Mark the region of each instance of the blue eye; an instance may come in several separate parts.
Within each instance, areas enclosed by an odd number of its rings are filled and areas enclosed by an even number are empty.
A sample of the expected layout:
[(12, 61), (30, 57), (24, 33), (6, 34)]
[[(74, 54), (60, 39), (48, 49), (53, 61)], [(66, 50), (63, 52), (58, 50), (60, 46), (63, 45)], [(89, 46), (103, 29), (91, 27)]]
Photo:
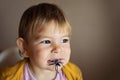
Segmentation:
[(68, 39), (64, 39), (63, 38), (62, 43), (66, 43), (70, 40)]
[(49, 40), (45, 40), (40, 42), (40, 43), (46, 44), (50, 44), (52, 42)]

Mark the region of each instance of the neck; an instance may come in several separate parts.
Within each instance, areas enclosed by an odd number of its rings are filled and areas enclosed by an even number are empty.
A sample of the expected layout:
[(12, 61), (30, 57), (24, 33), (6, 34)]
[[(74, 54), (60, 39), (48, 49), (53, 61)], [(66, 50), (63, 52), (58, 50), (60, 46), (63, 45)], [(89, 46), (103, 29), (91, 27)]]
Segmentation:
[(37, 67), (35, 67), (29, 64), (29, 67), (32, 74), (37, 80), (51, 80), (55, 79), (55, 78), (57, 74), (57, 72), (55, 70), (51, 71), (52, 70), (41, 69)]

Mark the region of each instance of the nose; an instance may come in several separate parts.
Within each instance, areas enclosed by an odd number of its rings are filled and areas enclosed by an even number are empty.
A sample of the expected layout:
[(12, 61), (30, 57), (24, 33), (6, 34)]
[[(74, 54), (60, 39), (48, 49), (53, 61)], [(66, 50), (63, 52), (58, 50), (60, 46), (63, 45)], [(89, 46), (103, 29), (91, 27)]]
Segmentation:
[(61, 53), (62, 49), (62, 46), (59, 44), (54, 44), (52, 49), (52, 53)]

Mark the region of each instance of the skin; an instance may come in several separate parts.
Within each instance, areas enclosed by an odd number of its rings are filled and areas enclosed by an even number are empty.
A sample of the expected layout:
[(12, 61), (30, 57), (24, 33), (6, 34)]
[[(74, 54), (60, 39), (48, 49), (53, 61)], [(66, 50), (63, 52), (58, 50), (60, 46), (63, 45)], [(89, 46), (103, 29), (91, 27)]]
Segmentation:
[[(60, 30), (56, 28), (57, 24), (53, 21), (52, 21), (48, 23), (49, 24), (45, 26), (48, 28), (46, 28), (41, 31), (36, 31), (35, 35), (37, 36), (37, 39), (31, 36), (29, 40), (29, 44), (24, 45), (24, 40), (20, 38), (20, 39), (17, 40), (18, 47), (19, 47), (22, 52), (23, 50), (23, 53), (24, 57), (28, 57), (30, 60), (29, 64), (30, 68), (31, 71), (34, 76), (38, 80), (47, 80), (54, 79), (56, 75), (55, 65), (50, 65), (49, 61), (50, 60), (56, 59), (60, 59), (60, 60), (63, 64), (64, 65), (68, 63), (70, 56), (71, 51), (70, 46), (70, 41), (69, 34), (66, 32), (60, 32)], [(21, 45), (22, 47), (18, 46)], [(60, 68), (63, 66), (58, 67)], [(47, 74), (47, 78), (46, 76)]]

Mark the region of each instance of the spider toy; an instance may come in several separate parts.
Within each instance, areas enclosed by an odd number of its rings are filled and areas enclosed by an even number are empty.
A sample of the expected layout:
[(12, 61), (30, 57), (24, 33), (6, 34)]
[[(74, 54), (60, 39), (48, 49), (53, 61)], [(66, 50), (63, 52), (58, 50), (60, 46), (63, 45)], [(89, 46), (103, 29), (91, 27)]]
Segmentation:
[(55, 65), (55, 69), (58, 73), (58, 67), (62, 65), (62, 62), (61, 62), (57, 59), (53, 60), (51, 60), (51, 64), (48, 65)]

